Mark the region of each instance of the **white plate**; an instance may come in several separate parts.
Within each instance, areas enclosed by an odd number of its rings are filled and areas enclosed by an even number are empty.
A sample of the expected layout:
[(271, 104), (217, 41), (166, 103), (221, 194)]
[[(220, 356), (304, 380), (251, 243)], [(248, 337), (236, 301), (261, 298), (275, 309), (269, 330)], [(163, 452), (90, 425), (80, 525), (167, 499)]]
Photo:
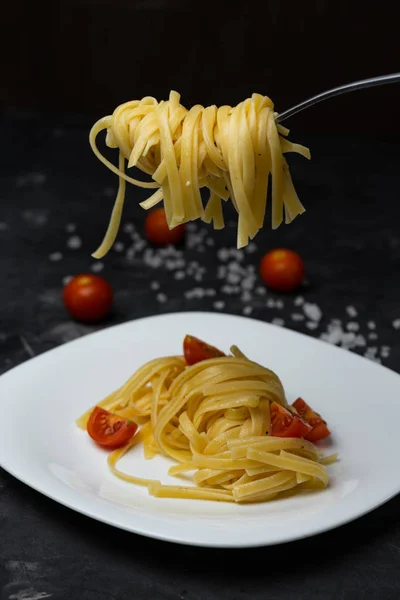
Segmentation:
[[(348, 352), (299, 334), (250, 319), (210, 313), (180, 313), (148, 318), (117, 326), (72, 342), (25, 363), (0, 377), (0, 413), (8, 416), (0, 434), (0, 463), (3, 468), (25, 483), (49, 497), (81, 513), (117, 527), (151, 537), (193, 545), (221, 547), (247, 547), (280, 543), (316, 534), (353, 520), (385, 502), (400, 491), (398, 423), (400, 419), (400, 377), (395, 373)], [(161, 499), (150, 497), (146, 488), (137, 487), (114, 478), (107, 469), (105, 453), (94, 445), (85, 432), (77, 429), (74, 423), (75, 418), (118, 386), (138, 367), (154, 357), (180, 352), (183, 338), (188, 331), (226, 350), (234, 343), (253, 359), (275, 370), (283, 381), (290, 402), (300, 394), (328, 420), (333, 436), (326, 448), (340, 453), (340, 462), (330, 467), (331, 483), (326, 491), (261, 504), (237, 505), (205, 501)], [(167, 475), (169, 460), (160, 458), (145, 462), (139, 448), (123, 459), (126, 470), (167, 482), (171, 480)]]

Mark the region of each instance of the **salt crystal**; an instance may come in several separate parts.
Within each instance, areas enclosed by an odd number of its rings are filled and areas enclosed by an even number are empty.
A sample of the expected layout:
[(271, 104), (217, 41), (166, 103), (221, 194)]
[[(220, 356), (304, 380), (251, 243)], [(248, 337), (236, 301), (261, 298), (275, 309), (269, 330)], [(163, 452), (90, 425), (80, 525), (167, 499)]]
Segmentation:
[(97, 261), (91, 265), (91, 271), (95, 273), (97, 273), (101, 272), (104, 268), (104, 263), (100, 262), (102, 261)]
[(388, 358), (390, 354), (390, 348), (387, 346), (382, 346), (380, 353), (381, 357), (384, 358)]
[(226, 279), (229, 284), (237, 284), (241, 281), (241, 277), (239, 274), (233, 273), (228, 273), (227, 277)]
[(244, 277), (246, 278), (242, 279), (241, 284), (242, 288), (246, 290), (252, 290), (254, 286), (254, 282), (253, 278), (249, 277)]
[(255, 293), (258, 295), (262, 296), (266, 295), (266, 291), (265, 287), (259, 286), (255, 289)]
[(304, 301), (304, 298), (301, 296), (297, 296), (294, 301), (294, 305), (296, 306), (300, 306), (303, 305)]
[(67, 240), (67, 247), (70, 249), (78, 249), (81, 247), (82, 243), (82, 241), (80, 237), (76, 235), (72, 236)]
[(327, 342), (335, 345), (342, 341), (343, 335), (343, 330), (341, 325), (332, 323), (328, 325), (328, 331), (321, 334), (320, 338)]
[(273, 298), (269, 298), (267, 301), (266, 306), (269, 308), (274, 308), (275, 306), (275, 302)]
[(241, 298), (242, 302), (250, 302), (252, 300), (252, 296), (250, 292), (246, 290), (242, 293)]
[(365, 337), (359, 334), (355, 336), (354, 343), (355, 347), (362, 347), (366, 345), (366, 341)]
[(249, 254), (251, 254), (257, 251), (257, 248), (256, 244), (251, 242), (246, 246), (245, 251)]
[(252, 313), (253, 309), (251, 306), (245, 306), (242, 311), (245, 316), (249, 316)]
[(228, 295), (232, 295), (240, 293), (240, 287), (236, 285), (230, 285), (228, 284), (221, 287), (221, 292)]
[(206, 242), (206, 245), (210, 246), (214, 246), (215, 244), (215, 243), (214, 239), (210, 238), (207, 238), (205, 244)]
[(123, 225), (123, 231), (126, 233), (130, 233), (134, 231), (135, 229), (133, 223), (127, 222)]
[(358, 323), (356, 322), (348, 322), (346, 326), (347, 330), (352, 332), (356, 332), (358, 331), (360, 327)]
[(194, 280), (197, 282), (201, 282), (203, 279), (203, 275), (200, 273), (196, 273), (194, 276)]
[(157, 281), (152, 281), (150, 285), (151, 290), (156, 291), (160, 289), (160, 283)]
[(65, 230), (67, 233), (71, 233), (75, 232), (76, 228), (76, 225), (73, 223), (68, 223), (65, 228)]
[(309, 303), (305, 302), (303, 306), (303, 310), (307, 318), (313, 321), (320, 321), (322, 314), (321, 310), (316, 303)]
[(270, 322), (274, 325), (283, 327), (285, 323), (283, 319), (279, 318), (275, 318)]
[(216, 295), (216, 291), (215, 289), (209, 288), (204, 290), (205, 292), (205, 296), (212, 297), (214, 297)]
[(185, 277), (185, 272), (183, 271), (176, 271), (174, 274), (174, 278), (177, 280), (183, 280)]
[(216, 301), (213, 303), (213, 307), (217, 310), (222, 310), (225, 306), (225, 302), (220, 300), (221, 301)]
[(64, 277), (63, 276), (62, 283), (65, 287), (73, 278), (74, 277), (70, 275), (68, 275)]
[(306, 326), (309, 330), (313, 330), (317, 329), (318, 325), (318, 323), (314, 321), (308, 321), (307, 323), (306, 321)]
[(157, 294), (156, 298), (159, 303), (163, 303), (167, 302), (167, 296), (163, 293), (161, 292)]
[(395, 319), (392, 323), (392, 325), (396, 330), (400, 329), (400, 318), (397, 318), (399, 319)]
[(187, 231), (191, 232), (196, 231), (197, 227), (195, 223), (193, 222), (191, 222), (186, 225), (186, 227)]
[(49, 260), (53, 262), (55, 262), (59, 261), (63, 258), (63, 254), (60, 252), (54, 252), (49, 255)]
[(121, 252), (123, 251), (125, 247), (123, 243), (119, 241), (116, 241), (113, 247), (116, 252)]
[(368, 335), (368, 339), (372, 340), (376, 340), (378, 337), (377, 333), (375, 332), (370, 332)]
[(367, 324), (368, 329), (372, 330), (376, 329), (376, 325), (374, 321), (369, 321)]
[(282, 309), (284, 308), (284, 304), (282, 300), (280, 299), (276, 300), (276, 301), (275, 305), (277, 309)]
[(0, 231), (5, 231), (8, 227), (7, 223), (5, 222), (0, 222)]
[(293, 313), (291, 316), (292, 320), (295, 321), (303, 321), (305, 318), (303, 314), (299, 313)]
[(358, 316), (358, 313), (355, 307), (350, 305), (346, 307), (346, 311), (348, 315), (350, 318), (354, 318)]

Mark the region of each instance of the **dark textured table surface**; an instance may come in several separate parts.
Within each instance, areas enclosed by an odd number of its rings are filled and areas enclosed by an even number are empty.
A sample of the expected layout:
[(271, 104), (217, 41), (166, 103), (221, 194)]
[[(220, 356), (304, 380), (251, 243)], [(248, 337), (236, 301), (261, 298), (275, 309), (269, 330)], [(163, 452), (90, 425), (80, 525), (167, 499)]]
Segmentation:
[[(292, 171), (300, 195), (308, 210), (306, 214), (275, 232), (263, 231), (247, 251), (236, 252), (233, 214), (228, 217), (228, 229), (215, 233), (201, 225), (191, 228), (182, 247), (168, 253), (149, 247), (143, 238), (143, 215), (136, 203), (145, 194), (130, 189), (118, 245), (100, 264), (89, 257), (104, 233), (116, 186), (115, 177), (93, 158), (87, 143), (88, 123), (76, 117), (5, 114), (0, 121), (2, 139), (0, 225), (1, 302), (0, 309), (0, 372), (4, 372), (39, 353), (96, 329), (70, 322), (61, 302), (62, 283), (71, 275), (90, 270), (101, 272), (116, 290), (114, 312), (102, 327), (147, 315), (186, 310), (207, 310), (249, 315), (334, 342), (400, 371), (400, 300), (399, 273), (400, 258), (399, 145), (395, 140), (323, 136), (298, 141), (311, 145), (313, 162), (293, 158)], [(329, 599), (400, 598), (400, 501), (399, 497), (350, 525), (312, 539), (276, 547), (246, 551), (215, 551), (180, 547), (124, 533), (76, 514), (36, 493), (0, 469), (0, 598), (15, 600), (81, 600), (180, 599), (184, 600), (325, 598)], [(300, 251), (307, 265), (307, 283), (298, 294), (284, 297), (267, 292), (256, 275), (259, 258), (269, 247), (287, 246)]]

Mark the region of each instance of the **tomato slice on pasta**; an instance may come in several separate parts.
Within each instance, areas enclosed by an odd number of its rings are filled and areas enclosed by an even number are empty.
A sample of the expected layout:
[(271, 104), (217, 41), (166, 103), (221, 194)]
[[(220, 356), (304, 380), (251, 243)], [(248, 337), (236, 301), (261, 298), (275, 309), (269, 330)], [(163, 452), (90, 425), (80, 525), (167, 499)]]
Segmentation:
[(279, 437), (306, 438), (313, 428), (299, 416), (294, 414), (276, 402), (272, 402), (270, 412), (271, 418), (271, 435)]
[(314, 411), (302, 398), (298, 398), (293, 404), (293, 406), (296, 410), (299, 416), (307, 422), (312, 428), (311, 432), (306, 437), (309, 441), (314, 442), (324, 439), (330, 435), (330, 430), (328, 429), (326, 421), (322, 418), (320, 414)]
[(185, 358), (188, 365), (192, 365), (204, 360), (225, 356), (225, 354), (216, 348), (199, 339), (195, 337), (190, 335), (186, 335), (183, 345)]
[(87, 425), (87, 431), (89, 435), (96, 443), (105, 448), (112, 449), (118, 448), (127, 444), (136, 432), (138, 428), (137, 424), (127, 419), (123, 418), (100, 407), (96, 406), (92, 412)]

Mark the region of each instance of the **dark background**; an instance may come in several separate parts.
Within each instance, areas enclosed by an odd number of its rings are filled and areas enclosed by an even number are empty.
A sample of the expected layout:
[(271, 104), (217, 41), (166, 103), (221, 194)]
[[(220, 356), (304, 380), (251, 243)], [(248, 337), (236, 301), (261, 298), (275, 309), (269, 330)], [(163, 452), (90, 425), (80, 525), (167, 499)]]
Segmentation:
[[(189, 275), (178, 282), (162, 260), (157, 269), (145, 264), (143, 256), (151, 248), (143, 236), (144, 213), (136, 204), (147, 195), (130, 186), (119, 240), (124, 249), (114, 250), (101, 262), (102, 272), (115, 289), (114, 311), (106, 321), (93, 328), (72, 322), (61, 303), (64, 278), (99, 266), (90, 255), (102, 238), (114, 198), (117, 181), (93, 156), (86, 140), (91, 123), (123, 101), (148, 95), (165, 98), (172, 87), (183, 93), (183, 103), (235, 103), (255, 91), (271, 96), (280, 111), (308, 96), (348, 81), (400, 70), (400, 51), (396, 2), (279, 0), (237, 2), (168, 0), (68, 0), (30, 2), (26, 0), (3, 3), (0, 10), (1, 95), (0, 100), (0, 373), (63, 343), (102, 327), (153, 314), (186, 310), (217, 310), (240, 315), (250, 308), (252, 317), (270, 322), (277, 318), (289, 328), (320, 338), (337, 318), (345, 328), (355, 320), (366, 343), (351, 349), (381, 361), (387, 367), (400, 372), (399, 330), (392, 324), (400, 319), (399, 93), (399, 84), (360, 92), (326, 102), (290, 120), (294, 140), (311, 146), (313, 161), (290, 157), (293, 180), (308, 211), (289, 226), (260, 232), (254, 242), (254, 252), (243, 252), (243, 265), (256, 271), (260, 258), (268, 249), (283, 245), (301, 253), (306, 264), (307, 284), (299, 293), (321, 309), (322, 317), (313, 331), (291, 316), (302, 312), (293, 296), (244, 294), (226, 294), (218, 272), (223, 262), (218, 251), (235, 246), (235, 221), (220, 233), (196, 223), (181, 248), (186, 265), (195, 261), (205, 269), (200, 284)], [(180, 547), (128, 534), (83, 517), (38, 494), (0, 469), (0, 600), (212, 600), (398, 600), (400, 596), (400, 497), (353, 523), (324, 535), (278, 547), (244, 551), (216, 551)], [(196, 300), (188, 296), (195, 286), (215, 290), (215, 296)], [(70, 247), (71, 236), (79, 236), (81, 247)], [(156, 282), (165, 298), (161, 303), (152, 285)], [(138, 238), (143, 240), (143, 250), (132, 253)], [(215, 244), (201, 249), (199, 236)], [(377, 398), (377, 409), (384, 409), (384, 398)], [(355, 307), (358, 316), (350, 317), (348, 307)], [(7, 415), (2, 415), (2, 427), (7, 427)], [(267, 303), (281, 301), (282, 308)]]
[[(165, 99), (171, 88), (182, 92), (183, 104), (235, 104), (255, 91), (272, 97), (279, 112), (311, 95), (337, 85), (366, 77), (399, 71), (400, 59), (396, 1), (320, 0), (248, 0), (244, 2), (215, 0), (79, 0), (37, 1), (21, 0), (5, 3), (1, 8), (2, 82), (2, 106), (51, 111), (70, 111), (95, 116), (109, 113), (121, 102), (147, 95)], [(384, 132), (399, 131), (398, 107), (400, 98), (400, 86), (390, 86), (343, 97), (293, 119), (291, 126), (298, 131), (322, 131)]]

